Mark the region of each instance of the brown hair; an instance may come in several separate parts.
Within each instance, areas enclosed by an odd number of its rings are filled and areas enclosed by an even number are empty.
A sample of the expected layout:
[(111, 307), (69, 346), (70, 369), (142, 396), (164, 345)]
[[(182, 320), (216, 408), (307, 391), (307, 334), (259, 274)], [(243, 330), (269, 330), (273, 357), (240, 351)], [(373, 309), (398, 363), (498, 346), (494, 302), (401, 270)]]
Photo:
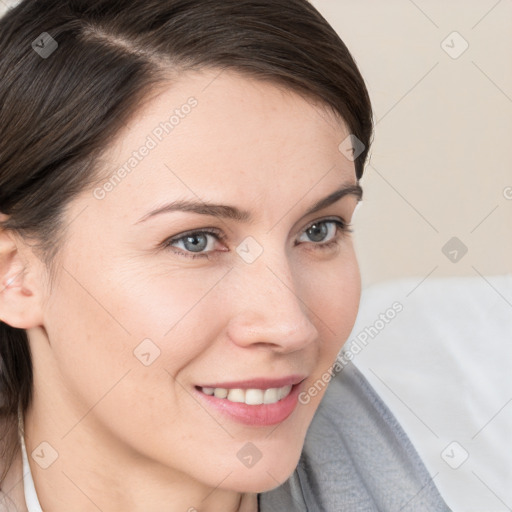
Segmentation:
[[(0, 227), (31, 241), (52, 274), (58, 249), (64, 238), (63, 214), (67, 203), (97, 179), (98, 158), (152, 89), (188, 70), (206, 68), (233, 69), (258, 79), (268, 80), (321, 102), (344, 120), (349, 129), (365, 146), (355, 161), (356, 177), (361, 178), (370, 146), (373, 128), (371, 105), (365, 84), (348, 49), (330, 25), (307, 0), (24, 0), (0, 19), (0, 158), (0, 211), (8, 216)], [(0, 418), (15, 417), (19, 402), (25, 411), (31, 400), (32, 366), (27, 333), (0, 321)], [(16, 424), (13, 420), (12, 440), (4, 457), (10, 465), (18, 450)]]

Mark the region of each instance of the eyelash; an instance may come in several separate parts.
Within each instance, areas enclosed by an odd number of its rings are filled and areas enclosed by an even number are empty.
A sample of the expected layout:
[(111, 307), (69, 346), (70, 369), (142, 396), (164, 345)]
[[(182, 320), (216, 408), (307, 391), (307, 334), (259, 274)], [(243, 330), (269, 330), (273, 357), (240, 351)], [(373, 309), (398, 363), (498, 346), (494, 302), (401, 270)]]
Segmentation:
[[(175, 250), (172, 244), (191, 236), (196, 235), (210, 235), (216, 237), (217, 241), (224, 242), (226, 237), (221, 231), (213, 228), (186, 232), (172, 238), (166, 240), (161, 244), (164, 249), (168, 249), (182, 256), (193, 259), (200, 258), (205, 258), (209, 259), (212, 251), (199, 253), (194, 253), (190, 251), (184, 251), (181, 249)], [(305, 232), (314, 225), (331, 223), (337, 226), (335, 237), (331, 240), (325, 243), (317, 242), (309, 242), (319, 249), (324, 250), (329, 249), (338, 244), (341, 237), (346, 234), (353, 232), (351, 225), (347, 224), (344, 220), (328, 218), (314, 221), (305, 228), (301, 234)]]

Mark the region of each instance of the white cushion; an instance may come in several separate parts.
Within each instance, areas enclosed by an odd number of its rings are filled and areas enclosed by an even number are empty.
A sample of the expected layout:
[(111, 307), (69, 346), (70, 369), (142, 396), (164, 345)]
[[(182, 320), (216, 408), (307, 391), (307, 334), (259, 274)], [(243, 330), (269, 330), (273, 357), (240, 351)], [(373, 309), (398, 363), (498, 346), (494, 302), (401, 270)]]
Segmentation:
[(474, 277), (427, 278), (405, 279), (378, 284), (363, 290), (360, 310), (356, 324), (344, 348), (345, 358), (353, 360), (395, 415), (412, 441), (448, 505), (456, 512), (503, 511), (512, 509), (512, 275), (485, 277), (478, 275)]

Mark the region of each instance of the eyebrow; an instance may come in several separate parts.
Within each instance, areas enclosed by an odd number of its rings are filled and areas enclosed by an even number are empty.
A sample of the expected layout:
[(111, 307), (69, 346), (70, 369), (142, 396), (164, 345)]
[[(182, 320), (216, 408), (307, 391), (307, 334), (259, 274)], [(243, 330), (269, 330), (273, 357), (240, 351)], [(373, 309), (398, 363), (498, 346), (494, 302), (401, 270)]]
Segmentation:
[[(190, 212), (247, 223), (252, 221), (252, 216), (250, 212), (233, 206), (204, 202), (196, 200), (176, 200), (159, 207), (149, 212), (139, 219), (135, 224), (141, 223), (160, 214), (178, 211)], [(309, 215), (325, 208), (336, 202), (342, 198), (349, 195), (356, 197), (358, 201), (362, 201), (363, 190), (358, 183), (353, 185), (344, 185), (324, 198), (313, 204), (306, 212), (304, 216)]]

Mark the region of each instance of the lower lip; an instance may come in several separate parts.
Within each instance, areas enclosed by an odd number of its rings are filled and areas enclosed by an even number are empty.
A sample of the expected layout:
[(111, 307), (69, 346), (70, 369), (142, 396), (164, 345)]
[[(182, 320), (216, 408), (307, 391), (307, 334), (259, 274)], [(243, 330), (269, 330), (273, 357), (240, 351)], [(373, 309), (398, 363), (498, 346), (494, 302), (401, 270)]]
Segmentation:
[(292, 386), (291, 391), (287, 397), (273, 404), (248, 405), (243, 403), (232, 402), (226, 399), (218, 398), (212, 395), (207, 395), (196, 388), (195, 391), (209, 406), (215, 408), (225, 415), (238, 422), (246, 425), (257, 426), (269, 426), (278, 424), (282, 422), (291, 415), (298, 403), (298, 399), (301, 383)]

